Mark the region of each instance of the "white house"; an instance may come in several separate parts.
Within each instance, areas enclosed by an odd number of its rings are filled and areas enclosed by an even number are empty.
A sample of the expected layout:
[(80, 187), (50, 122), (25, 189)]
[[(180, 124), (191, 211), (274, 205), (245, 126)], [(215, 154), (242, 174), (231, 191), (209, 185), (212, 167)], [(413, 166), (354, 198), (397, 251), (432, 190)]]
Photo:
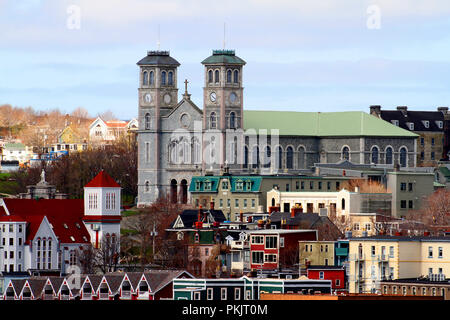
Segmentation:
[(93, 121), (89, 127), (89, 138), (91, 142), (111, 142), (116, 140), (126, 135), (130, 131), (136, 131), (138, 127), (138, 123), (136, 119), (133, 119), (129, 121), (118, 120), (114, 120), (106, 121), (99, 117)]

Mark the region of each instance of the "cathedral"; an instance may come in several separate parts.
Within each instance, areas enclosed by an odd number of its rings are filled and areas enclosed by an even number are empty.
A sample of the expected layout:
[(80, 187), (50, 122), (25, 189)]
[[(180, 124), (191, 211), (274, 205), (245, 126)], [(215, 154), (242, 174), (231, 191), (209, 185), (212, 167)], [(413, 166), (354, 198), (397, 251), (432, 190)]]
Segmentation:
[(185, 89), (179, 101), (177, 70), (181, 64), (166, 51), (149, 51), (137, 64), (139, 68), (138, 111), (139, 130), (137, 134), (138, 148), (138, 207), (149, 205), (159, 197), (167, 195), (173, 202), (190, 203), (189, 185), (193, 176), (222, 174), (226, 172), (235, 175), (294, 175), (305, 174), (316, 163), (336, 163), (344, 161), (361, 164), (399, 165), (404, 167), (416, 165), (416, 143), (417, 135), (378, 118), (361, 111), (343, 112), (305, 112), (244, 110), (243, 71), (246, 62), (235, 54), (235, 50), (213, 50), (212, 54), (201, 62), (204, 66), (203, 106), (199, 108), (191, 99), (187, 89), (187, 80), (184, 81)]

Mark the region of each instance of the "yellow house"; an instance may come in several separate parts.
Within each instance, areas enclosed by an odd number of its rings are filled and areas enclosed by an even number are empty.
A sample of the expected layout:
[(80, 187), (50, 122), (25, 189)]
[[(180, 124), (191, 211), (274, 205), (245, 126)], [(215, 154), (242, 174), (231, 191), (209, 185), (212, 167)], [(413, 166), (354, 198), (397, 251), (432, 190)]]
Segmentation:
[(390, 280), (411, 278), (418, 277), (427, 277), (431, 279), (440, 278), (444, 278), (450, 274), (449, 254), (450, 252), (450, 238), (446, 237), (436, 237), (418, 236), (414, 237), (404, 236), (373, 236), (375, 237), (357, 238), (351, 238), (349, 242), (349, 293), (371, 293), (380, 292), (380, 282), (384, 280)]
[(55, 152), (62, 151), (66, 151), (70, 152), (77, 151), (83, 151), (87, 149), (87, 145), (86, 140), (83, 140), (79, 133), (70, 126), (66, 126), (63, 131), (59, 134), (57, 143), (51, 145), (50, 150)]
[(310, 265), (320, 265), (325, 266), (329, 265), (333, 266), (335, 263), (334, 259), (335, 255), (335, 241), (299, 241), (299, 260), (300, 268), (305, 268), (307, 263)]

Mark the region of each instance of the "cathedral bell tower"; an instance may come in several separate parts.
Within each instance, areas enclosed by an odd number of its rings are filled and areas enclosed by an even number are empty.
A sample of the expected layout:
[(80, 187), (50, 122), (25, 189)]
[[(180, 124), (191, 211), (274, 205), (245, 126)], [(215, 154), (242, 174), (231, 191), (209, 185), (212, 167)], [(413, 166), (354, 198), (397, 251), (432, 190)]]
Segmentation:
[[(237, 163), (235, 154), (230, 157), (231, 152), (227, 152), (227, 148), (236, 149), (236, 141), (226, 141), (226, 132), (232, 132), (237, 129), (243, 129), (243, 97), (242, 74), (243, 66), (247, 63), (236, 55), (234, 50), (213, 50), (213, 54), (201, 62), (205, 67), (205, 75), (203, 117), (203, 130), (208, 131), (210, 130), (220, 132), (223, 140), (221, 147), (218, 151), (220, 155), (218, 164), (222, 166), (226, 163), (231, 164)], [(205, 169), (209, 168), (207, 163)]]
[(136, 63), (139, 67), (139, 86), (138, 90), (139, 112), (139, 128), (137, 136), (138, 146), (138, 203), (143, 205), (152, 203), (158, 198), (162, 183), (160, 175), (161, 165), (161, 117), (169, 114), (178, 103), (177, 73), (177, 69), (180, 63), (169, 55), (169, 51), (148, 51), (147, 56)]

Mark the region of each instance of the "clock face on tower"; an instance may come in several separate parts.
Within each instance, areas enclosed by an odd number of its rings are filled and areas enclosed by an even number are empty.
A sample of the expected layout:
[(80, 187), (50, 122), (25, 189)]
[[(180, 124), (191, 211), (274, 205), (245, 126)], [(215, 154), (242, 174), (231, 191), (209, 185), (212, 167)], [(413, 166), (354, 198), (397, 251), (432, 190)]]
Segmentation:
[(168, 104), (171, 102), (171, 96), (169, 94), (165, 94), (164, 97), (164, 101), (167, 105)]
[(215, 102), (217, 98), (216, 95), (216, 93), (215, 92), (211, 92), (210, 94), (210, 98), (211, 102)]

